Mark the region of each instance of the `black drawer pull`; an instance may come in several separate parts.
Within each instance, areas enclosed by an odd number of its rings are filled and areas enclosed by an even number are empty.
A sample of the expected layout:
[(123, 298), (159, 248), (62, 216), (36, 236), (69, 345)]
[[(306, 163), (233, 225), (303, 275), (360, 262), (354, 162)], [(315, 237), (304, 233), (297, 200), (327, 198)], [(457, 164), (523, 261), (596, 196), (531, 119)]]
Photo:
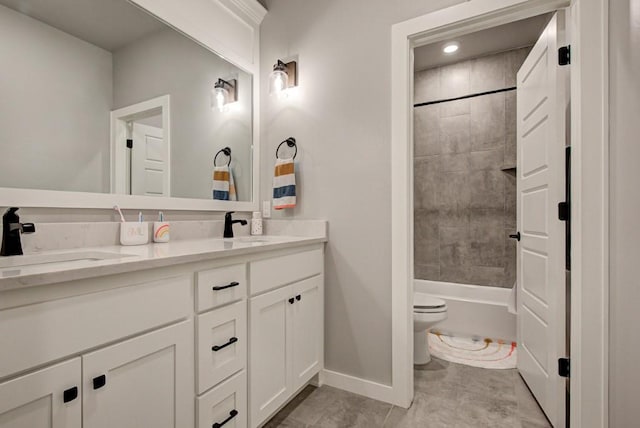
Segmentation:
[(238, 338), (236, 337), (231, 337), (228, 342), (222, 345), (216, 345), (212, 347), (212, 351), (216, 352), (238, 341)]
[(213, 424), (212, 427), (213, 428), (220, 428), (236, 416), (238, 415), (238, 411), (234, 409), (230, 411), (229, 417), (228, 417), (223, 421), (219, 423), (218, 422)]
[(290, 304), (293, 304), (295, 301), (293, 297), (291, 298), (288, 299), (288, 300)]
[(295, 297), (297, 301), (300, 301), (301, 299), (301, 295), (296, 295), (296, 297)]
[(93, 378), (93, 389), (96, 390), (101, 388), (105, 386), (106, 384), (106, 375), (103, 375)]
[(233, 281), (227, 285), (221, 286), (216, 286), (212, 287), (213, 292), (214, 291), (217, 291), (226, 289), (234, 287), (239, 285), (239, 282)]
[(78, 397), (78, 389), (77, 387), (73, 387), (68, 389), (63, 392), (63, 403), (67, 403), (74, 400)]

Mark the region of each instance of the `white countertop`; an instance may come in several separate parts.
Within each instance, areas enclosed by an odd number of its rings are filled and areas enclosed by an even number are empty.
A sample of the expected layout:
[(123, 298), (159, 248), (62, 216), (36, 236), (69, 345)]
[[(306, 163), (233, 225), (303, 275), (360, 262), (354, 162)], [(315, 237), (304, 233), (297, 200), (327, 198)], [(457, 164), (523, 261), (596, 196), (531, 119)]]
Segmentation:
[[(0, 291), (2, 291), (109, 275), (173, 265), (255, 253), (317, 243), (326, 242), (327, 238), (323, 236), (313, 237), (281, 236), (259, 236), (249, 237), (245, 236), (231, 239), (212, 238), (197, 240), (184, 240), (136, 246), (107, 246), (47, 251), (40, 252), (32, 256), (51, 256), (51, 262), (28, 265), (0, 267)], [(4, 263), (21, 263), (20, 257), (27, 258), (33, 255), (28, 254), (24, 256), (14, 256), (10, 258), (1, 258)], [(77, 255), (78, 260), (64, 261), (64, 255)], [(104, 259), (92, 259), (108, 256)], [(55, 261), (57, 256), (61, 261)]]

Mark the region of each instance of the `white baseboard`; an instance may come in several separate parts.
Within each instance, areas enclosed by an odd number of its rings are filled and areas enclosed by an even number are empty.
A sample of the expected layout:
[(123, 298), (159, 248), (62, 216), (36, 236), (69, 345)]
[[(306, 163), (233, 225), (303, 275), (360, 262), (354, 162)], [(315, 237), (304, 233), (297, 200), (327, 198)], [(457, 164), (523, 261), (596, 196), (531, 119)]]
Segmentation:
[(393, 389), (391, 386), (386, 385), (325, 369), (322, 373), (323, 375), (324, 384), (330, 386), (360, 395), (380, 401), (395, 404)]

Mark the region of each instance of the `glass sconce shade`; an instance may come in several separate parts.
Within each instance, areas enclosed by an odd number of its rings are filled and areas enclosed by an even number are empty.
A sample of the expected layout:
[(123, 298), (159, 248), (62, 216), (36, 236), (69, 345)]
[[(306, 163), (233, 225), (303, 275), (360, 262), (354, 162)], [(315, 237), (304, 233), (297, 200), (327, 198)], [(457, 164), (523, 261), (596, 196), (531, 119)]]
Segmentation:
[(219, 109), (222, 112), (227, 104), (237, 101), (236, 92), (236, 80), (226, 81), (222, 79), (218, 79), (214, 86), (214, 88), (212, 92), (211, 107)]
[(297, 69), (295, 60), (286, 64), (282, 61), (278, 60), (274, 67), (269, 79), (269, 94), (279, 94), (291, 87), (297, 86), (297, 77), (296, 75)]

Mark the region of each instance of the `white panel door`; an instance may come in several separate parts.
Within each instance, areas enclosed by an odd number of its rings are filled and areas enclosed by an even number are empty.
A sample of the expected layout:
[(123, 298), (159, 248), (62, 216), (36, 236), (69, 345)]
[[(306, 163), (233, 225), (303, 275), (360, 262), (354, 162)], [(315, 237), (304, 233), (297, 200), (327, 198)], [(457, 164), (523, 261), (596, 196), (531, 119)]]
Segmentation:
[(517, 148), (518, 152), (517, 179), (518, 198), (517, 203), (518, 227), (521, 237), (518, 247), (518, 331), (519, 344), (518, 369), (549, 419), (556, 428), (565, 426), (565, 379), (558, 375), (557, 359), (565, 356), (565, 224), (558, 219), (558, 203), (565, 200), (565, 123), (567, 67), (558, 66), (558, 49), (564, 37), (564, 15), (559, 11), (550, 21), (517, 74)]
[(291, 368), (292, 342), (292, 332), (290, 319), (295, 300), (291, 286), (286, 286), (250, 299), (250, 367), (249, 374), (250, 378), (249, 389), (250, 396), (251, 418), (250, 427), (256, 427), (280, 407), (289, 397), (292, 391), (292, 372)]
[(184, 322), (143, 335), (88, 354), (83, 357), (83, 428), (138, 428), (142, 427), (165, 428), (181, 428), (194, 426), (193, 339), (194, 334), (192, 320)]
[(4, 383), (0, 384), (0, 428), (81, 428), (81, 362), (79, 357), (71, 360), (28, 374)]
[(323, 354), (323, 307), (322, 288), (323, 276), (321, 275), (293, 284), (293, 290), (295, 302), (292, 306), (293, 312), (292, 322), (293, 336), (293, 390), (297, 390), (309, 381), (322, 367)]
[(133, 125), (133, 146), (131, 152), (131, 194), (136, 195), (161, 196), (169, 196), (169, 148), (164, 137), (163, 129), (157, 127), (135, 123)]

